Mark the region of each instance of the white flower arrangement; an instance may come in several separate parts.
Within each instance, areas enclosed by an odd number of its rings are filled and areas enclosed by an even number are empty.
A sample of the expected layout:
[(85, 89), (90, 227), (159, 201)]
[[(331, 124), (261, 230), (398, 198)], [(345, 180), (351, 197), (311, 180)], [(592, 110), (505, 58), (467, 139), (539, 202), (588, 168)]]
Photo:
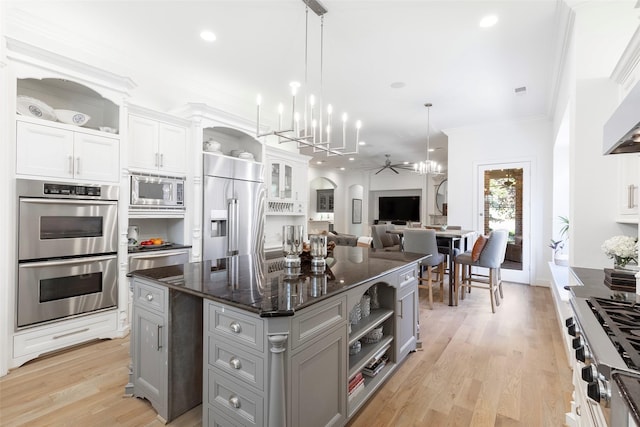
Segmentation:
[(638, 259), (638, 239), (634, 237), (621, 235), (619, 236), (615, 236), (607, 240), (602, 244), (601, 248), (606, 255), (610, 258), (615, 258), (615, 264), (622, 267), (632, 261), (637, 263)]

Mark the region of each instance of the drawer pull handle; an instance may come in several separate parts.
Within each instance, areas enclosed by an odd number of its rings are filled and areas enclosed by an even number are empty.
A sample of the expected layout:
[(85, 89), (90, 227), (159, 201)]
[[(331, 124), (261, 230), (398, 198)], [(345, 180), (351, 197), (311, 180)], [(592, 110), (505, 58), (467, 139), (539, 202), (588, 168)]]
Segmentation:
[(241, 332), (242, 329), (240, 324), (234, 321), (230, 324), (230, 328), (232, 332), (236, 333), (236, 334)]
[(151, 294), (147, 294), (146, 297), (147, 301), (151, 302), (152, 300), (153, 302), (154, 296)]
[(405, 280), (409, 280), (411, 277), (411, 275), (410, 274), (406, 274), (405, 279)]
[(72, 335), (89, 331), (91, 329), (87, 328), (85, 328), (75, 331), (66, 333), (59, 335), (53, 336), (53, 339), (58, 339), (66, 337)]
[(240, 403), (240, 399), (236, 396), (231, 396), (228, 401), (232, 408), (239, 409), (241, 405)]
[(237, 370), (241, 368), (241, 361), (236, 357), (234, 357), (230, 359), (229, 363), (232, 368)]
[(162, 348), (162, 325), (157, 325), (157, 351), (160, 351)]

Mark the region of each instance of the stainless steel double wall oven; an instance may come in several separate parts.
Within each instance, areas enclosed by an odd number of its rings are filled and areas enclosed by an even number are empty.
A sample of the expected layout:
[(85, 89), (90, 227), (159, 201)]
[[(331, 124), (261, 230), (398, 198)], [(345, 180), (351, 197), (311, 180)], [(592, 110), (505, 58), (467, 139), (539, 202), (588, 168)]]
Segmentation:
[(111, 185), (74, 184), (18, 179), (16, 183), (18, 199), (18, 243), (17, 312), (16, 325), (18, 329), (68, 317), (111, 308), (117, 305), (117, 288), (118, 273), (117, 254), (118, 242), (117, 207), (118, 187)]

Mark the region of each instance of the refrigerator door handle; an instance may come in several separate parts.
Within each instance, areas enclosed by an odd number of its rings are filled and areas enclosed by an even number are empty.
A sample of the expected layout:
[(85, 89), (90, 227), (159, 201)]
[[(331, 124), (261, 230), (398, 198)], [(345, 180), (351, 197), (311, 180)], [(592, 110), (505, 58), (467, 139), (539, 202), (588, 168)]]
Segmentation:
[(228, 241), (228, 246), (227, 250), (229, 255), (236, 255), (239, 253), (238, 248), (238, 232), (239, 234), (238, 225), (238, 198), (231, 198), (228, 202), (228, 216), (229, 220)]

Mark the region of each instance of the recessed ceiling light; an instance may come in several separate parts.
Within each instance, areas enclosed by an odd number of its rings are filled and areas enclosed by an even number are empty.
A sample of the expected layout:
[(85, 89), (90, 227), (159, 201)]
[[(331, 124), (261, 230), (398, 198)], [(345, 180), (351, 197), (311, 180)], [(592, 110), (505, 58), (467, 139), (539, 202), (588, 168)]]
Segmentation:
[(364, 141), (359, 141), (359, 145), (362, 146), (366, 145), (366, 142)]
[(402, 88), (406, 86), (406, 83), (398, 81), (399, 82), (395, 82), (391, 83), (390, 87), (396, 89)]
[(318, 160), (320, 161), (316, 161), (316, 164), (320, 165), (324, 163), (322, 160)]
[(480, 20), (479, 25), (482, 28), (488, 28), (494, 26), (498, 21), (498, 17), (495, 15), (487, 15)]
[(200, 33), (200, 37), (204, 40), (208, 42), (212, 42), (216, 40), (216, 35), (211, 31), (209, 30), (205, 30)]
[(404, 165), (407, 165), (411, 162), (406, 161), (403, 162)]
[(356, 160), (355, 159), (354, 157), (351, 157), (347, 160), (352, 161)]
[(433, 148), (429, 148), (428, 150), (429, 152), (433, 152), (436, 150)]
[(340, 170), (343, 171), (347, 168), (344, 167), (340, 167)]

